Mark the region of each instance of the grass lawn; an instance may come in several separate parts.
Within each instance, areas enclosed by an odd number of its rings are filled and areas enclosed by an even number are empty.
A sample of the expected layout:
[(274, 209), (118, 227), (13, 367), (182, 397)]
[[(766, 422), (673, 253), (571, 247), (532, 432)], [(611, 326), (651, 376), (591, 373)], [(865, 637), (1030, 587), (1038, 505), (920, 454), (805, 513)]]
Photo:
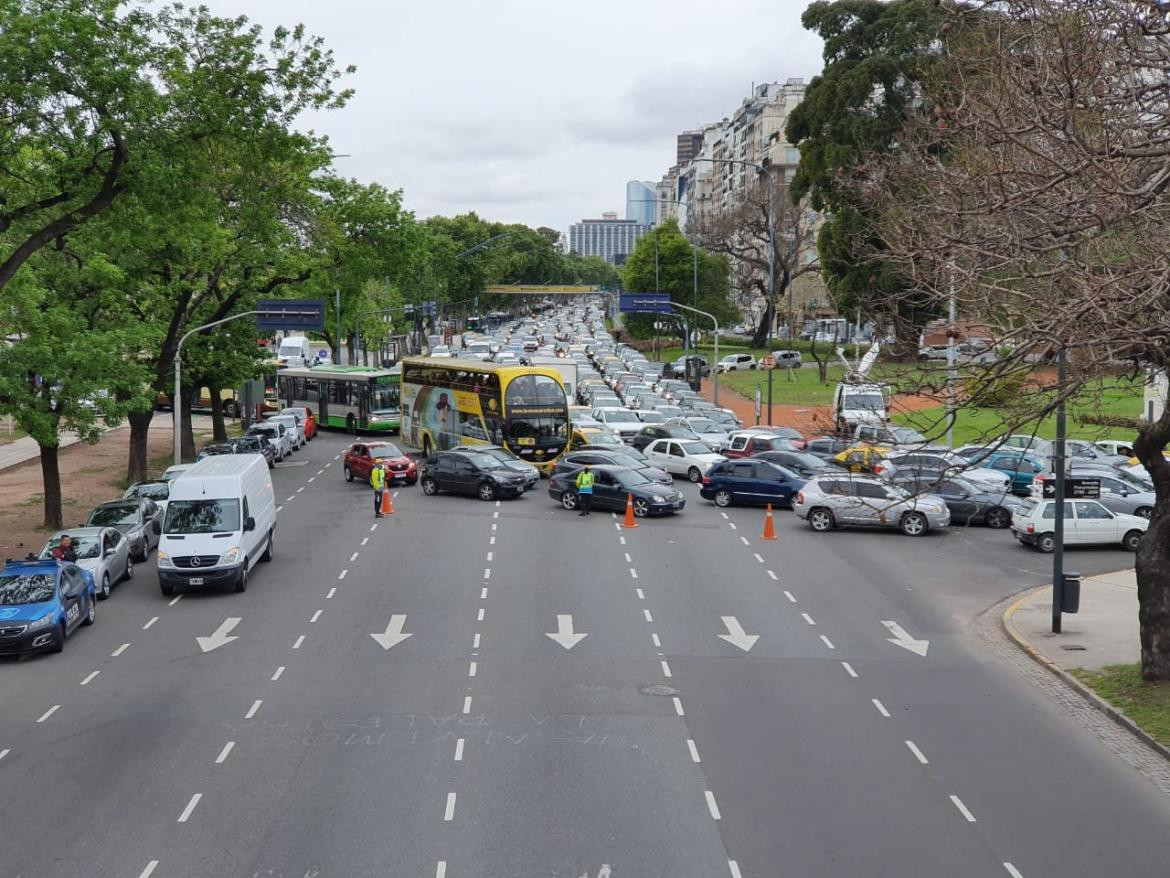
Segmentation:
[(1140, 664), (1130, 664), (1110, 666), (1098, 671), (1074, 669), (1070, 672), (1091, 688), (1100, 696), (1121, 710), (1150, 735), (1164, 745), (1170, 745), (1170, 683), (1147, 683), (1140, 678)]
[(10, 432), (0, 428), (0, 445), (4, 445), (10, 443), (26, 436), (28, 434), (17, 428), (15, 428)]

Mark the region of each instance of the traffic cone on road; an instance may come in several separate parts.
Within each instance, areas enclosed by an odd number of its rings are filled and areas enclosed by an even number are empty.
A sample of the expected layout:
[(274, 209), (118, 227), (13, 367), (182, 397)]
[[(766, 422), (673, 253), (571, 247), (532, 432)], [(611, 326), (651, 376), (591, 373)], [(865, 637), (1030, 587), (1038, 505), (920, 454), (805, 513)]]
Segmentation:
[(636, 528), (638, 525), (635, 519), (632, 494), (627, 493), (627, 503), (623, 525), (623, 528)]
[(773, 513), (771, 504), (769, 502), (767, 506), (763, 533), (761, 538), (765, 540), (776, 540), (777, 538), (774, 527)]
[(391, 492), (387, 486), (387, 489), (383, 491), (382, 498), (381, 511), (383, 515), (390, 515), (394, 513), (394, 510), (392, 504)]

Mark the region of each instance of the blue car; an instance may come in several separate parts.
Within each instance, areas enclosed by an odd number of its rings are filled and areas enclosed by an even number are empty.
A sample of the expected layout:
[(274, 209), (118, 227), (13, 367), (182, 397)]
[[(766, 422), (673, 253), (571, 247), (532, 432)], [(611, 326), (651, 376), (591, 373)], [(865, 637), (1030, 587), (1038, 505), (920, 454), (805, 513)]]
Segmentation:
[(795, 496), (804, 485), (804, 480), (791, 471), (779, 465), (765, 460), (740, 458), (713, 464), (703, 478), (700, 494), (703, 498), (711, 500), (719, 507), (725, 507), (735, 504), (762, 505), (769, 503), (778, 507), (791, 507)]
[(94, 624), (96, 608), (96, 587), (91, 574), (74, 563), (42, 559), (21, 561), (7, 561), (0, 573), (0, 654), (24, 654), (44, 651), (58, 653), (63, 650), (66, 638), (79, 626)]

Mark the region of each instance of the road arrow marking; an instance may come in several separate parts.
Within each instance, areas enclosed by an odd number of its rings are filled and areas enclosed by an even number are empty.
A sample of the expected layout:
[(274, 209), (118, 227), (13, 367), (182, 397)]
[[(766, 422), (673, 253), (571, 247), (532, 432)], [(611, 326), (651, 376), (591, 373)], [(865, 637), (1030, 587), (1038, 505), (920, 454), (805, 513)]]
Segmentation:
[(721, 620), (729, 633), (717, 635), (720, 638), (748, 653), (758, 640), (759, 635), (747, 635), (735, 616), (722, 616)]
[(574, 633), (572, 614), (557, 614), (557, 621), (558, 632), (554, 633), (546, 632), (546, 636), (563, 646), (567, 651), (586, 637), (587, 633)]
[(886, 641), (897, 645), (921, 656), (925, 657), (929, 647), (929, 640), (914, 640), (903, 628), (893, 621), (882, 621), (883, 624), (893, 636)]
[(197, 642), (202, 652), (207, 653), (238, 639), (236, 636), (229, 636), (231, 631), (241, 622), (241, 617), (228, 617), (215, 631), (210, 637), (196, 637)]
[(370, 633), (371, 637), (382, 646), (384, 650), (388, 650), (413, 635), (402, 631), (407, 616), (403, 614), (396, 614), (391, 616), (389, 623), (383, 633)]

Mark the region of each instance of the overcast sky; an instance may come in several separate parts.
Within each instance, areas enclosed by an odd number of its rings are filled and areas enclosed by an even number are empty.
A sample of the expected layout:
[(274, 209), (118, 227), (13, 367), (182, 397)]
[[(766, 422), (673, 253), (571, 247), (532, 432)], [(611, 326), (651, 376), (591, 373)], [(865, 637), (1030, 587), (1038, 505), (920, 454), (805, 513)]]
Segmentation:
[(673, 162), (677, 132), (730, 115), (757, 82), (815, 75), (820, 69), (820, 40), (802, 30), (799, 17), (808, 0), (575, 0), (329, 0), (203, 0), (216, 14), (247, 16), (267, 28), (302, 23), (331, 46), (340, 65), (354, 64), (358, 71), (347, 80), (357, 93), (345, 109), (304, 120), (305, 126), (329, 135), (336, 152), (351, 154), (336, 161), (341, 174), (404, 190), (406, 205), (421, 217), (475, 211), (486, 219), (550, 226), (564, 232), (571, 222), (612, 209), (624, 217), (626, 180), (657, 180)]

